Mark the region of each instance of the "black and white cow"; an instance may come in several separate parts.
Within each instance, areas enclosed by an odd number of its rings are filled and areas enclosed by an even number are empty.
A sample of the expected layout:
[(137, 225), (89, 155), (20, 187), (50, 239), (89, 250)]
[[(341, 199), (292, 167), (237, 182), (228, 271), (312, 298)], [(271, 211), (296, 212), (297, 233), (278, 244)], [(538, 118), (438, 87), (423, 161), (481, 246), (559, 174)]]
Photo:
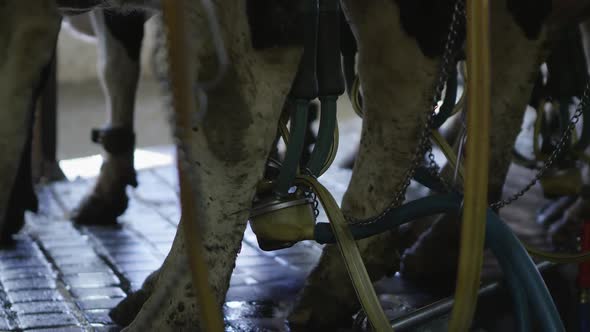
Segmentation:
[[(95, 9), (91, 13), (65, 17), (70, 26), (74, 26), (77, 32), (98, 39), (99, 57), (99, 74), (106, 99), (107, 119), (105, 129), (97, 132), (96, 139), (105, 147), (105, 157), (98, 180), (92, 191), (81, 204), (74, 217), (78, 223), (106, 224), (113, 223), (118, 215), (123, 213), (127, 205), (127, 198), (125, 189), (127, 185), (136, 185), (135, 171), (133, 165), (134, 136), (133, 129), (133, 118), (136, 90), (139, 77), (140, 53), (143, 36), (143, 26), (148, 14), (136, 11), (121, 13), (106, 9)], [(14, 233), (18, 232), (24, 223), (24, 210), (36, 211), (37, 203), (31, 177), (31, 153), (32, 121), (28, 120), (29, 124), (25, 147), (20, 155), (18, 166), (18, 175), (10, 193), (10, 201), (5, 215), (1, 216), (0, 242), (7, 242)], [(33, 117), (33, 106), (38, 98), (47, 78), (50, 69), (48, 63), (44, 67), (39, 79), (35, 80), (31, 96), (30, 108), (27, 117)]]
[[(214, 1), (231, 64), (228, 73), (219, 85), (209, 92), (209, 110), (203, 122), (196, 124), (191, 132), (189, 148), (197, 160), (191, 160), (193, 174), (198, 181), (193, 199), (199, 221), (205, 225), (203, 237), (211, 284), (219, 305), (223, 302), (257, 185), (262, 176), (266, 160), (271, 150), (281, 109), (297, 69), (302, 50), (298, 45), (282, 44), (267, 48), (254, 48), (246, 1)], [(343, 8), (358, 41), (359, 51), (358, 69), (364, 90), (365, 114), (361, 146), (351, 182), (343, 202), (343, 210), (349, 217), (362, 218), (374, 216), (387, 206), (395, 193), (416, 147), (420, 124), (428, 108), (453, 4), (452, 0), (342, 0)], [(580, 14), (590, 6), (583, 0), (555, 1), (508, 0), (491, 2), (493, 58), (493, 117), (491, 169), (495, 171), (490, 179), (490, 199), (499, 197), (510, 159), (510, 153), (531, 88), (536, 69), (542, 60), (551, 36), (572, 13)], [(50, 0), (5, 0), (0, 6), (0, 35), (0, 102), (4, 107), (0, 124), (0, 146), (6, 154), (0, 161), (0, 188), (11, 188), (18, 164), (13, 156), (19, 156), (25, 144), (28, 105), (34, 84), (43, 66), (49, 60), (59, 26), (59, 5), (71, 11), (107, 4), (99, 0), (54, 2)], [(186, 263), (184, 239), (193, 235), (184, 233), (181, 227), (160, 272), (148, 283), (136, 305), (137, 315), (128, 327), (130, 331), (140, 330), (148, 321), (152, 330), (160, 331), (199, 330), (198, 310), (188, 274), (176, 275)], [(359, 305), (336, 246), (327, 246), (317, 267), (311, 274), (299, 303), (290, 318), (293, 324), (321, 326), (347, 325)], [(197, 1), (182, 2), (187, 14), (193, 44), (187, 48), (195, 79), (209, 77), (217, 69), (210, 63), (215, 56), (208, 31), (204, 10)], [(393, 231), (358, 242), (370, 275), (374, 281), (399, 269), (400, 233)], [(157, 8), (156, 1), (108, 1), (110, 8)], [(0, 192), (0, 215), (7, 209), (7, 192)], [(176, 280), (172, 287), (161, 287), (171, 280)], [(275, 4), (289, 5), (286, 0)]]
[[(87, 14), (66, 18), (70, 26), (83, 33), (91, 33), (98, 43), (99, 57), (98, 68), (99, 76), (106, 101), (107, 121), (104, 128), (93, 131), (93, 140), (102, 144), (105, 151), (99, 176), (93, 189), (81, 203), (72, 219), (80, 224), (111, 224), (116, 222), (116, 218), (124, 212), (127, 206), (128, 198), (126, 192), (127, 185), (138, 186), (133, 161), (133, 153), (135, 146), (135, 136), (133, 126), (136, 93), (141, 69), (140, 59), (144, 30), (144, 23), (150, 15), (141, 11), (120, 12), (108, 9), (96, 9)], [(89, 21), (93, 29), (89, 31)]]
[[(136, 92), (140, 73), (140, 55), (144, 33), (144, 23), (151, 16), (144, 11), (121, 11), (105, 9), (95, 9), (88, 13), (65, 16), (65, 26), (83, 38), (97, 40), (99, 55), (98, 69), (100, 81), (106, 100), (107, 120), (103, 128), (93, 130), (92, 139), (103, 146), (105, 152), (102, 166), (94, 187), (80, 203), (71, 219), (80, 224), (88, 224), (103, 225), (116, 223), (116, 218), (125, 211), (128, 201), (126, 190), (127, 185), (136, 187), (137, 183), (133, 160), (133, 151), (135, 146), (134, 117)], [(25, 209), (35, 211), (36, 201), (28, 183), (19, 183), (16, 188), (27, 188), (27, 193), (22, 190), (10, 196), (14, 207), (9, 212), (21, 215)], [(6, 238), (18, 231), (23, 223), (21, 218), (10, 218), (6, 224), (11, 227), (2, 233)], [(301, 163), (305, 163), (310, 154), (309, 148), (315, 141), (314, 134), (308, 130)], [(317, 111), (314, 103), (310, 108), (310, 115), (307, 121), (315, 121)], [(22, 162), (19, 172), (25, 173), (29, 172), (30, 163)], [(23, 153), (23, 158), (29, 157), (30, 142)], [(16, 204), (19, 202), (29, 202), (28, 205)], [(23, 175), (22, 179), (30, 179)]]
[[(430, 102), (454, 2), (450, 0), (440, 1), (385, 0), (365, 1), (342, 0), (342, 3), (359, 45), (358, 69), (363, 89), (363, 105), (367, 112), (363, 119), (363, 131), (359, 153), (354, 166), (352, 178), (342, 204), (344, 212), (353, 217), (361, 219), (377, 215), (389, 204), (416, 148), (420, 127), (412, 124), (421, 123)], [(588, 13), (590, 6), (586, 1), (549, 1), (504, 0), (490, 2), (492, 34), (492, 118), (489, 193), (490, 203), (501, 198), (503, 184), (510, 164), (512, 147), (521, 124), (523, 113), (528, 102), (539, 65), (543, 62), (554, 36), (558, 34), (564, 24), (574, 22)], [(415, 278), (454, 280), (458, 248), (458, 216), (447, 215), (440, 218), (415, 246), (404, 239), (402, 233), (392, 232), (357, 242), (371, 278), (376, 280), (400, 270)], [(338, 258), (340, 254), (336, 246), (327, 246), (317, 267), (312, 272), (299, 302), (290, 317), (291, 321), (304, 325), (323, 326), (345, 324), (358, 307), (353, 286), (346, 280), (346, 268)]]

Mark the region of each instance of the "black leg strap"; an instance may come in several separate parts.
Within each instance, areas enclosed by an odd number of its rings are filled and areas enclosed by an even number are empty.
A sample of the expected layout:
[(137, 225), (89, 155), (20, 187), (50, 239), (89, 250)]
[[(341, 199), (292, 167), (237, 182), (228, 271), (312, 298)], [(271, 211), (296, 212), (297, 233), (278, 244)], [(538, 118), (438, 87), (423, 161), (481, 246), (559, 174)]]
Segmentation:
[(117, 127), (93, 128), (91, 134), (91, 139), (93, 143), (101, 144), (108, 153), (115, 155), (119, 155), (133, 152), (135, 145), (135, 135), (133, 131), (130, 127), (125, 127), (121, 126)]

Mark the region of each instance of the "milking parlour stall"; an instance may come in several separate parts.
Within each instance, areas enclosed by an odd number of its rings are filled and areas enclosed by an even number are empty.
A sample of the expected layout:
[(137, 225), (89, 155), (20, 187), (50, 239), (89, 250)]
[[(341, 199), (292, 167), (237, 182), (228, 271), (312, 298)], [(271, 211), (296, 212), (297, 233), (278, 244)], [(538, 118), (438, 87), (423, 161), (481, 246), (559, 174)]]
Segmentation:
[(6, 0), (0, 2), (0, 184), (0, 331), (590, 331), (590, 3), (582, 0), (250, 0)]

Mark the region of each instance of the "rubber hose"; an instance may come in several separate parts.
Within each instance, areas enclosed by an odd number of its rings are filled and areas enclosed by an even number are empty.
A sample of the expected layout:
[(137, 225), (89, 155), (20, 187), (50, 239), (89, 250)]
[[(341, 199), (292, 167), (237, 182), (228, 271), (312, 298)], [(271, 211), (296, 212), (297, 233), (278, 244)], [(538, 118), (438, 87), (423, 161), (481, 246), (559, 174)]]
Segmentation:
[(330, 154), (331, 148), (333, 144), (334, 133), (337, 119), (337, 96), (327, 96), (325, 97), (320, 97), (321, 105), (320, 127), (318, 132), (317, 141), (314, 147), (308, 166), (309, 169), (314, 176), (318, 177)]
[(339, 142), (339, 134), (338, 123), (336, 120), (333, 135), (332, 143), (327, 159), (326, 159), (322, 168), (320, 172), (320, 176), (324, 174), (329, 168), (332, 164), (335, 159), (338, 150)]
[(531, 321), (527, 294), (522, 284), (522, 282), (514, 272), (514, 271), (507, 269), (503, 269), (504, 277), (513, 301), (514, 313), (516, 321), (516, 330), (519, 332), (527, 332), (531, 331)]
[[(366, 225), (357, 225), (353, 224), (349, 225), (355, 239), (358, 240), (370, 237), (395, 228), (405, 223), (428, 216), (436, 214), (449, 212), (453, 210), (458, 211), (460, 204), (460, 195), (454, 194), (441, 194), (418, 199), (407, 203), (386, 213), (380, 220)], [(336, 240), (332, 231), (329, 223), (317, 223), (315, 227), (314, 235), (317, 242), (322, 244), (331, 243), (335, 243)]]
[(466, 43), (467, 63), (470, 78), (467, 83), (467, 101), (468, 105), (467, 128), (467, 136), (470, 142), (466, 145), (464, 191), (464, 203), (462, 207), (461, 225), (455, 297), (455, 301), (449, 323), (449, 331), (467, 331), (472, 323), (478, 298), (485, 243), (486, 213), (488, 206), (488, 178), (490, 139), (491, 87), (491, 49), (489, 0), (466, 1), (466, 21), (467, 39)]
[(540, 322), (538, 324), (543, 331), (566, 331), (550, 294), (540, 274), (529, 255), (516, 237), (509, 228), (492, 210), (488, 209), (487, 215), (486, 232), (486, 244), (494, 253), (503, 270), (512, 270), (522, 281), (522, 285), (527, 293), (532, 310), (535, 312), (535, 318)]
[(300, 157), (304, 147), (305, 133), (307, 125), (308, 107), (309, 102), (307, 100), (297, 99), (295, 102), (295, 113), (292, 115), (290, 136), (286, 154), (278, 177), (276, 183), (275, 192), (280, 195), (287, 195), (289, 190), (292, 186), (297, 173)]
[[(513, 271), (514, 275), (522, 280), (520, 288), (525, 290), (538, 320), (545, 331), (563, 331), (563, 325), (550, 295), (536, 267), (528, 254), (511, 231), (492, 211), (488, 209), (486, 228), (486, 244), (494, 253), (501, 265), (503, 271)], [(459, 210), (462, 198), (457, 194), (441, 194), (415, 200), (388, 212), (383, 218), (376, 222), (365, 226), (349, 225), (355, 240), (366, 238), (397, 227), (402, 224), (425, 216)], [(334, 243), (335, 239), (330, 229), (330, 225), (326, 223), (317, 223), (315, 230), (315, 239), (320, 243)], [(519, 310), (525, 306), (518, 306)]]
[(289, 93), (289, 97), (296, 100), (298, 99), (313, 100), (318, 96), (317, 65), (316, 59), (317, 49), (317, 36), (318, 26), (319, 4), (318, 0), (305, 0), (304, 7), (304, 23), (302, 27), (304, 31), (304, 49), (297, 72)]
[(378, 331), (393, 331), (388, 318), (384, 312), (378, 299), (356, 243), (342, 212), (333, 197), (327, 189), (313, 177), (305, 175), (297, 177), (297, 182), (302, 185), (309, 187), (315, 192), (327, 215), (334, 233), (338, 239), (337, 243), (359, 301), (367, 315), (372, 326)]

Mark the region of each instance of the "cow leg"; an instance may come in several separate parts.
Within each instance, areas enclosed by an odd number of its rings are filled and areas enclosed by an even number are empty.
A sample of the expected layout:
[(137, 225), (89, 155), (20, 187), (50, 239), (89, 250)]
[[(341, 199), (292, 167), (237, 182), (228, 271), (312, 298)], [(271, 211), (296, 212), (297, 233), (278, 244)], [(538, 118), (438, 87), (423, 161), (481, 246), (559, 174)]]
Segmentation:
[(156, 270), (149, 275), (143, 283), (141, 289), (138, 290), (130, 294), (120, 302), (118, 303), (116, 307), (111, 310), (109, 314), (111, 318), (121, 326), (128, 326), (135, 318), (154, 290), (159, 274), (160, 270)]
[[(586, 187), (573, 203), (571, 206), (564, 207), (563, 215), (549, 228), (548, 235), (548, 239), (556, 248), (577, 250), (577, 243), (576, 238), (580, 236), (584, 222), (590, 219), (590, 193), (587, 188), (590, 186), (590, 166), (585, 164), (582, 170), (582, 177), (583, 185)], [(580, 25), (580, 29), (587, 66), (590, 66), (590, 21), (586, 21)], [(590, 149), (587, 149), (584, 153), (588, 153)]]
[(32, 165), (33, 118), (38, 101), (51, 73), (53, 59), (45, 65), (38, 80), (34, 84), (31, 96), (31, 100), (28, 104), (28, 108), (26, 112), (27, 116), (26, 141), (20, 157), (18, 169), (8, 203), (6, 212), (0, 233), (0, 243), (6, 243), (12, 240), (12, 235), (17, 233), (24, 226), (25, 220), (25, 211), (37, 212), (38, 208), (38, 203), (33, 182)]
[(86, 224), (109, 224), (116, 223), (116, 218), (125, 211), (128, 201), (126, 190), (127, 185), (137, 186), (136, 175), (133, 162), (133, 157), (135, 138), (133, 131), (133, 121), (136, 91), (140, 73), (140, 54), (144, 31), (145, 14), (139, 12), (134, 12), (121, 14), (108, 10), (93, 10), (92, 15), (92, 21), (98, 41), (99, 51), (99, 61), (98, 68), (103, 89), (107, 103), (107, 122), (104, 130), (99, 136), (98, 141), (102, 143), (104, 150), (104, 158), (98, 178), (94, 187), (81, 203), (75, 213), (73, 218), (77, 223)]
[(34, 201), (29, 202), (28, 196), (32, 195), (30, 179), (30, 156), (24, 155), (31, 151), (25, 151), (30, 132), (35, 87), (39, 85), (42, 70), (51, 59), (59, 29), (60, 19), (53, 1), (37, 0), (33, 3), (23, 3), (19, 1), (5, 1), (0, 7), (0, 15), (4, 15), (0, 21), (0, 31), (3, 35), (0, 39), (0, 101), (2, 108), (0, 115), (0, 147), (4, 153), (0, 161), (0, 188), (13, 188), (0, 191), (0, 207), (1, 237), (3, 241), (7, 240), (22, 227), (24, 208), (34, 208)]
[[(521, 126), (523, 113), (529, 100), (538, 70), (547, 50), (547, 30), (535, 38), (527, 38), (520, 27), (515, 21), (503, 2), (492, 2), (492, 90), (490, 152), (489, 167), (490, 171), (488, 197), (491, 204), (502, 197), (502, 190), (511, 161), (511, 153), (514, 142)], [(404, 277), (432, 282), (436, 281), (445, 285), (454, 284), (455, 279), (459, 240), (459, 215), (446, 215), (437, 220), (432, 227), (421, 236), (415, 244), (403, 254), (401, 272)]]
[[(395, 195), (416, 148), (421, 125), (431, 103), (432, 85), (435, 79), (437, 62), (422, 53), (415, 40), (407, 35), (400, 27), (400, 13), (393, 1), (386, 0), (370, 1), (350, 1), (341, 2), (359, 44), (358, 69), (363, 88), (364, 115), (360, 149), (354, 166), (353, 175), (342, 204), (343, 212), (355, 218), (367, 218), (377, 215), (389, 205)], [(326, 245), (317, 266), (311, 273), (297, 305), (289, 318), (290, 324), (312, 326), (316, 328), (350, 325), (352, 314), (360, 307), (337, 245)], [(374, 281), (397, 271), (399, 262), (398, 247), (399, 240), (397, 231), (391, 231), (357, 242), (370, 276)]]
[[(301, 51), (297, 48), (275, 48), (263, 50), (254, 50), (251, 45), (244, 1), (233, 2), (216, 2), (216, 11), (222, 27), (225, 44), (229, 54), (231, 66), (220, 84), (208, 92), (209, 111), (201, 123), (183, 124), (190, 127), (190, 148), (192, 178), (196, 180), (193, 188), (195, 213), (202, 228), (203, 234), (185, 234), (182, 227), (178, 229), (172, 248), (161, 269), (152, 294), (127, 330), (132, 331), (144, 331), (148, 328), (155, 331), (174, 331), (199, 330), (198, 305), (195, 299), (188, 270), (184, 241), (200, 235), (204, 241), (205, 258), (209, 267), (209, 281), (220, 309), (229, 285), (230, 278), (240, 246), (257, 184), (262, 177), (266, 160), (269, 154), (276, 132), (279, 115), (297, 68)], [(208, 33), (202, 33), (191, 37), (197, 44), (188, 49), (196, 53), (189, 54), (189, 59), (195, 59), (195, 70), (201, 79), (210, 79), (217, 68)], [(187, 10), (191, 31), (208, 31), (203, 14), (197, 2), (187, 2)]]

